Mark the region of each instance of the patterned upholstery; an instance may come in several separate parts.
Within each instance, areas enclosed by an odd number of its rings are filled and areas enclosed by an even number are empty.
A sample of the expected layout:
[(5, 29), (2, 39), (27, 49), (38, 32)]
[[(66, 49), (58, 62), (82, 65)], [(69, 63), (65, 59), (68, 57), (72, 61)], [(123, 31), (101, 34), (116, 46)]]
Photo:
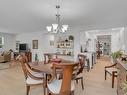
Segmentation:
[[(110, 73), (111, 75), (113, 71), (117, 71), (117, 68), (111, 67), (113, 68), (106, 68), (106, 71)], [(117, 73), (114, 74), (117, 75)]]
[(0, 62), (7, 62), (11, 60), (11, 52), (9, 51), (4, 51), (0, 56)]

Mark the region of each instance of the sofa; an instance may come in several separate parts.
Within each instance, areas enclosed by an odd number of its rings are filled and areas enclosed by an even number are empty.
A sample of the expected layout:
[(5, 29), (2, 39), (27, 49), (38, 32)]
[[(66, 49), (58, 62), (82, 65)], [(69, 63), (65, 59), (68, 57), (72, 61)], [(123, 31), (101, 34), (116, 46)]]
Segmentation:
[(0, 54), (0, 62), (2, 63), (3, 62), (7, 62), (11, 61), (11, 51), (4, 51), (4, 52)]

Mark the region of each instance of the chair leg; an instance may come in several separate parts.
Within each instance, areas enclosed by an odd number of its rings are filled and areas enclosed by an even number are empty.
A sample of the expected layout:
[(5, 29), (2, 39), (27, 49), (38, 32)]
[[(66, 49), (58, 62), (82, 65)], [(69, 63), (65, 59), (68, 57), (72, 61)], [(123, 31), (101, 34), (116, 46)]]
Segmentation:
[(27, 85), (26, 88), (26, 92), (27, 90), (26, 95), (29, 95), (30, 88), (31, 87)]
[(43, 85), (43, 87), (44, 95), (46, 95), (46, 85)]
[(89, 73), (90, 67), (90, 65), (88, 61), (88, 66), (87, 70)]
[(73, 92), (72, 90), (70, 95), (74, 95), (74, 90)]
[(77, 84), (79, 79), (81, 80), (82, 89), (84, 90), (83, 78), (84, 77), (80, 77), (75, 79), (76, 81)]
[(106, 81), (107, 74), (106, 69), (105, 72), (105, 79)]
[(114, 77), (115, 79), (114, 75), (115, 76), (113, 71), (112, 74), (112, 88), (114, 88)]
[(83, 78), (84, 77), (81, 77), (81, 81), (82, 89), (84, 90)]
[(48, 95), (53, 95), (50, 93), (48, 93)]
[(77, 78), (75, 79), (77, 84), (78, 84), (78, 79)]
[(47, 95), (52, 95), (49, 90), (47, 87)]

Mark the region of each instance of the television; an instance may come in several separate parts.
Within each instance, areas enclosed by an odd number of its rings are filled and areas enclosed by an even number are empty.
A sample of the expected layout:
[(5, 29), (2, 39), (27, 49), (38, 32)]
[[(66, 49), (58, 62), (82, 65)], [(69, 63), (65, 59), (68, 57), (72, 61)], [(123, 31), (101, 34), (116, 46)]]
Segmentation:
[(25, 43), (21, 44), (19, 44), (19, 52), (26, 52), (28, 49), (28, 45)]

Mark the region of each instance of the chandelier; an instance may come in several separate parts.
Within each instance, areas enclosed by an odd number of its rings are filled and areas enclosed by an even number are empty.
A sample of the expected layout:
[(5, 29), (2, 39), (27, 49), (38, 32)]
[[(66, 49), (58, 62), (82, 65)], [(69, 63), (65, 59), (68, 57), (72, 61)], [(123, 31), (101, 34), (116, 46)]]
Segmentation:
[(60, 20), (60, 12), (59, 14), (60, 5), (56, 5), (57, 13), (55, 16), (56, 16), (56, 24), (53, 24), (50, 26), (45, 27), (48, 29), (46, 30), (52, 33), (65, 33), (67, 31), (68, 25), (61, 25)]

